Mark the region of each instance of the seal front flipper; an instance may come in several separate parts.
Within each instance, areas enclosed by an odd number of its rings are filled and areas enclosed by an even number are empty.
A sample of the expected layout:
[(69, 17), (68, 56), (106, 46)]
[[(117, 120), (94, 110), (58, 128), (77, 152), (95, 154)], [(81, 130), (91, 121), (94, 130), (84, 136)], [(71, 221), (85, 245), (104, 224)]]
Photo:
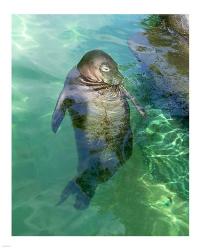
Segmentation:
[(65, 86), (59, 96), (54, 112), (52, 116), (52, 129), (54, 133), (56, 133), (65, 115), (66, 110), (69, 102), (67, 94), (67, 89)]
[(136, 109), (141, 115), (141, 116), (145, 117), (146, 115), (146, 114), (143, 107), (140, 106), (137, 102), (134, 96), (130, 95), (126, 89), (122, 86), (120, 86), (122, 92), (127, 98), (131, 100), (131, 102), (135, 105)]

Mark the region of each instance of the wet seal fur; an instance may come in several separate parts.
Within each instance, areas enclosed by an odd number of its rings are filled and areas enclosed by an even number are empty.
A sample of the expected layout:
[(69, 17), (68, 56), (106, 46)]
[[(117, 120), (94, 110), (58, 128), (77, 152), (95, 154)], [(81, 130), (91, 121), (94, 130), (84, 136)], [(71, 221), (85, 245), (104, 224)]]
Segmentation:
[(132, 133), (130, 123), (130, 114), (128, 102), (126, 101), (127, 96), (122, 90), (123, 77), (118, 70), (117, 63), (107, 54), (100, 50), (93, 50), (85, 54), (80, 61), (77, 66), (70, 71), (65, 81), (64, 87), (59, 96), (52, 118), (52, 130), (56, 133), (68, 109), (72, 120), (76, 141), (78, 153), (78, 174), (66, 186), (61, 194), (59, 204), (66, 200), (72, 193), (75, 197), (75, 202), (74, 207), (78, 209), (85, 209), (89, 204), (91, 199), (94, 195), (97, 185), (106, 181), (114, 175), (118, 168), (124, 164), (130, 158), (132, 151)]

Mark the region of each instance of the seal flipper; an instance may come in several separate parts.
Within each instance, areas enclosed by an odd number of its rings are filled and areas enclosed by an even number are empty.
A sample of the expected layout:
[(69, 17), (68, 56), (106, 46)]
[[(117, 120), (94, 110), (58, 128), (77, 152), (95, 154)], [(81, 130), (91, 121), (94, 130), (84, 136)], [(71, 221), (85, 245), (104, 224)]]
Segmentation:
[(59, 96), (54, 112), (52, 116), (52, 129), (54, 133), (56, 133), (65, 115), (66, 110), (69, 102), (68, 101), (67, 96), (67, 92), (65, 86)]
[(61, 194), (60, 199), (57, 203), (56, 205), (58, 206), (62, 204), (70, 195), (75, 193), (77, 188), (76, 185), (75, 181), (73, 180), (71, 181), (70, 181), (64, 189)]
[(128, 91), (122, 86), (120, 86), (120, 88), (122, 92), (127, 98), (131, 100), (131, 102), (135, 105), (136, 109), (141, 115), (141, 116), (145, 117), (146, 115), (144, 108), (139, 105), (136, 100), (134, 96), (130, 95)]

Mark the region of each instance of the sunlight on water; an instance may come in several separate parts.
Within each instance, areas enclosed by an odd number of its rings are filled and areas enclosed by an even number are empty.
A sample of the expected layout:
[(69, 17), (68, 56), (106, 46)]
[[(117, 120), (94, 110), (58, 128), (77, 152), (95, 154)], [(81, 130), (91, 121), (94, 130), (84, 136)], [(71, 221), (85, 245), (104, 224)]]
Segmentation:
[[(149, 101), (147, 88), (148, 80), (141, 70), (141, 66), (128, 47), (126, 42), (132, 34), (143, 31), (143, 27), (140, 23), (144, 15), (33, 15), (14, 15), (12, 24), (13, 68), (13, 106), (12, 110), (13, 132), (13, 235), (188, 235), (188, 124), (177, 118), (171, 116), (159, 107), (153, 107)], [(125, 85), (129, 92), (135, 95), (140, 103), (145, 107), (147, 114), (145, 119), (141, 118), (131, 103), (131, 123), (134, 135), (134, 146), (131, 158), (110, 180), (98, 186), (89, 208), (81, 212), (73, 208), (74, 197), (70, 197), (61, 207), (55, 207), (61, 192), (66, 183), (76, 175), (77, 159), (76, 143), (72, 124), (68, 114), (56, 136), (51, 130), (51, 117), (60, 91), (67, 73), (80, 59), (85, 52), (97, 48), (107, 51), (119, 63), (119, 67), (125, 78)]]
[(19, 15), (17, 15), (15, 20), (17, 24), (18, 28), (18, 29), (13, 30), (13, 35), (14, 41), (13, 39), (13, 44), (17, 50), (18, 49), (20, 52), (21, 53), (26, 53), (25, 50), (33, 49), (39, 47), (39, 43), (32, 37), (29, 30), (28, 31), (28, 26), (31, 22), (27, 15), (27, 17), (26, 19)]
[(161, 111), (151, 109), (149, 113), (149, 120), (148, 124), (144, 130), (140, 132), (140, 136), (144, 136), (145, 144), (143, 147), (144, 152), (148, 165), (149, 170), (156, 180), (164, 182), (169, 189), (175, 190), (178, 194), (184, 198), (188, 199), (188, 157), (189, 153), (188, 144), (188, 128), (181, 128), (177, 121), (171, 118), (167, 118)]

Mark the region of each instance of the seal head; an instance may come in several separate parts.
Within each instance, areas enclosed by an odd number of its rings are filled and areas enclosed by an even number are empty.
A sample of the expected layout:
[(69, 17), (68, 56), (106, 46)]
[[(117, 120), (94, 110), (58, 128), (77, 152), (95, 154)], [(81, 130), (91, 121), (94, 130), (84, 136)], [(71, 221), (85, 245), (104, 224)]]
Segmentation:
[(77, 67), (80, 73), (83, 78), (84, 79), (90, 82), (97, 83), (102, 83), (110, 85), (117, 85), (121, 84), (123, 80), (123, 76), (121, 74), (118, 70), (117, 63), (106, 53), (100, 50), (93, 50), (88, 52), (87, 52), (82, 58), (78, 64)]

